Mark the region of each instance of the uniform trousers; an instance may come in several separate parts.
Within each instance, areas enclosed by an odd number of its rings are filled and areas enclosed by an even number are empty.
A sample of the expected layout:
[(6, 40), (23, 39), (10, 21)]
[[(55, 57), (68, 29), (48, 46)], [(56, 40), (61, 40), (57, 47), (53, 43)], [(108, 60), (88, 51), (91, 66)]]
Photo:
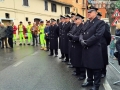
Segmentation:
[(66, 61), (69, 62), (69, 54), (65, 54)]
[(57, 54), (58, 56), (58, 49), (50, 49), (50, 54), (53, 55), (54, 55), (54, 51), (56, 56)]
[(46, 39), (46, 44), (47, 50), (49, 50), (50, 42), (50, 40), (48, 39)]
[(75, 67), (77, 75), (78, 74), (80, 74), (81, 77), (86, 77), (86, 72), (85, 68), (81, 67)]
[(13, 38), (8, 38), (8, 42), (10, 47), (13, 48)]
[[(94, 80), (94, 85), (95, 87), (99, 87), (100, 86), (101, 76), (102, 72), (101, 74), (101, 69), (91, 69), (87, 68), (87, 75), (88, 77), (87, 82), (93, 83)], [(93, 79), (93, 77), (94, 77), (94, 78)]]

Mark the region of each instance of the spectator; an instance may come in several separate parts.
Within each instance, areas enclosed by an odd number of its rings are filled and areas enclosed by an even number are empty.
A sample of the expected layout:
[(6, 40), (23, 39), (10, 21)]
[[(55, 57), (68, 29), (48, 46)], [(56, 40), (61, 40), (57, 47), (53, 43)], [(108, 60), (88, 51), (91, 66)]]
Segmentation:
[(49, 29), (50, 25), (50, 21), (47, 21), (47, 23), (45, 29), (45, 37), (46, 41), (47, 51), (49, 51), (49, 43), (50, 45), (49, 33), (50, 32)]
[(2, 45), (1, 49), (5, 48), (4, 47), (4, 41), (5, 43), (6, 48), (8, 48), (7, 43), (7, 37), (6, 28), (3, 23), (1, 23), (0, 28), (0, 35), (2, 43)]
[(112, 37), (112, 39), (110, 45), (110, 58), (113, 58), (114, 57), (115, 45), (115, 37)]
[(6, 32), (7, 32), (8, 41), (10, 48), (13, 48), (13, 28), (11, 23), (9, 21), (7, 24), (7, 28)]
[(36, 46), (38, 46), (38, 27), (34, 21), (32, 28), (31, 29), (33, 41), (33, 45), (31, 46), (35, 46), (35, 40), (36, 42)]

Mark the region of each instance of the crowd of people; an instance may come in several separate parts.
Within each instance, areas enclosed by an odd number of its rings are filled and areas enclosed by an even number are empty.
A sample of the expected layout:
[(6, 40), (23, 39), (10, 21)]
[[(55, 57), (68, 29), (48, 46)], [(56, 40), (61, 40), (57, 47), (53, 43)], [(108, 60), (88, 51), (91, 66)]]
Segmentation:
[[(27, 27), (25, 27), (21, 21), (17, 28), (13, 22), (11, 26), (9, 22), (6, 28), (3, 23), (0, 23), (0, 38), (2, 42), (2, 48), (4, 48), (4, 41), (5, 43), (6, 48), (8, 48), (7, 43), (7, 39), (8, 37), (8, 42), (11, 48), (13, 48), (13, 41), (16, 45), (16, 31), (18, 28), (18, 33), (20, 42), (19, 45), (26, 45), (25, 32), (26, 33), (27, 31), (27, 37), (28, 43), (27, 45), (31, 45), (31, 41), (33, 41), (32, 46), (38, 46), (39, 42), (41, 46), (40, 50), (50, 51), (50, 52), (49, 56), (53, 56), (57, 57), (58, 55), (58, 49), (60, 49), (61, 56), (59, 59), (68, 64), (70, 68), (75, 68), (73, 75), (78, 76), (79, 76), (79, 80), (83, 80), (87, 78), (86, 82), (82, 84), (82, 87), (86, 87), (91, 86), (93, 87), (89, 90), (99, 90), (100, 83), (102, 77), (103, 79), (106, 75), (107, 70), (106, 70), (108, 63), (108, 52), (107, 47), (109, 44), (111, 49), (110, 53), (111, 57), (114, 57), (114, 50), (115, 48), (114, 39), (113, 37), (111, 42), (110, 26), (102, 20), (101, 19), (101, 13), (97, 12), (98, 9), (92, 6), (88, 6), (88, 19), (85, 23), (84, 20), (84, 16), (81, 15), (77, 13), (78, 14), (72, 13), (70, 17), (70, 15), (60, 16), (60, 21), (58, 24), (54, 18), (53, 18), (49, 20), (46, 20), (46, 25), (45, 25), (43, 20), (38, 20), (33, 23), (33, 26), (29, 21)], [(120, 52), (120, 48), (118, 46), (117, 50), (118, 50), (117, 54), (115, 53), (116, 58), (120, 57), (118, 54)], [(119, 30), (116, 31), (120, 34)], [(120, 44), (120, 43), (116, 42), (119, 43), (115, 45)]]
[[(10, 24), (8, 21), (7, 26), (6, 28), (3, 23), (0, 23), (0, 46), (3, 50), (4, 47), (9, 48), (13, 48), (13, 28), (11, 24), (11, 22)], [(8, 43), (9, 45), (11, 47), (8, 47)], [(4, 45), (5, 42), (5, 47)]]

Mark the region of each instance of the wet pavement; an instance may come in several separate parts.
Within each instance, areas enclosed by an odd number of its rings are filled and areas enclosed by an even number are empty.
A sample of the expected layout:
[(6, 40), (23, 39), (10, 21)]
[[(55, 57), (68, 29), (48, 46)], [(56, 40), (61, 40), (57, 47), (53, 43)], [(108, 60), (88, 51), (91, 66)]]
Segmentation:
[[(92, 87), (84, 88), (83, 87), (82, 89), (81, 84), (86, 81), (78, 81), (78, 79), (79, 77), (72, 76), (73, 69), (68, 68), (68, 66), (59, 59), (53, 56), (53, 57), (48, 56), (49, 52), (44, 51), (40, 50), (40, 47), (24, 46), (15, 46), (13, 50), (11, 49), (0, 49), (0, 90), (88, 90)], [(108, 72), (107, 79), (103, 79), (101, 85), (100, 90), (119, 90), (120, 85), (113, 85), (113, 82), (119, 79), (119, 75), (109, 64), (108, 68)], [(117, 61), (115, 61), (114, 65), (117, 65)], [(109, 85), (109, 84), (112, 89), (108, 89)], [(109, 83), (104, 83), (107, 81)], [(104, 84), (102, 84), (103, 82)], [(119, 69), (119, 66), (118, 67)]]

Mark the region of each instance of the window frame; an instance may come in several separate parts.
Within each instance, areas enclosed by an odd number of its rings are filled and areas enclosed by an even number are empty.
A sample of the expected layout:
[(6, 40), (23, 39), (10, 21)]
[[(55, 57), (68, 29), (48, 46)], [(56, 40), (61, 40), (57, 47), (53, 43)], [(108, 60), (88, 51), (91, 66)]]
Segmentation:
[(45, 6), (45, 10), (48, 11), (48, 1), (46, 0), (44, 2)]
[[(29, 6), (29, 0), (25, 1), (27, 0), (23, 0), (23, 6)], [(27, 3), (26, 4), (26, 2), (27, 2)]]
[[(65, 14), (70, 14), (70, 7), (66, 6), (65, 9)], [(68, 9), (69, 9), (69, 10), (68, 11)]]
[[(51, 3), (51, 11), (53, 12), (57, 12), (57, 4), (53, 3)], [(54, 9), (54, 7), (55, 7), (55, 8)]]

